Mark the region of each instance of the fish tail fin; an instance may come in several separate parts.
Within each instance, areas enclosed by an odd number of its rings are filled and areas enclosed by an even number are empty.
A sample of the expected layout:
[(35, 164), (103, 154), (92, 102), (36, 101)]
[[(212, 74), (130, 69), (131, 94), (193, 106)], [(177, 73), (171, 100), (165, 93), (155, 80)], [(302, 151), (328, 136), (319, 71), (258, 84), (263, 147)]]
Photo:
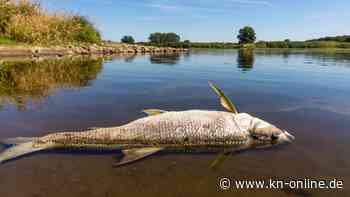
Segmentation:
[(1, 152), (0, 153), (0, 164), (10, 160), (16, 159), (23, 156), (28, 155), (32, 153), (51, 148), (53, 146), (49, 144), (42, 144), (38, 145), (34, 140), (38, 138), (12, 138), (14, 139), (9, 139), (1, 141), (0, 143), (6, 146), (7, 148)]
[(15, 138), (11, 138), (0, 140), (0, 145), (8, 146), (17, 145), (23, 143), (30, 142), (35, 140), (39, 138), (33, 137), (17, 137)]

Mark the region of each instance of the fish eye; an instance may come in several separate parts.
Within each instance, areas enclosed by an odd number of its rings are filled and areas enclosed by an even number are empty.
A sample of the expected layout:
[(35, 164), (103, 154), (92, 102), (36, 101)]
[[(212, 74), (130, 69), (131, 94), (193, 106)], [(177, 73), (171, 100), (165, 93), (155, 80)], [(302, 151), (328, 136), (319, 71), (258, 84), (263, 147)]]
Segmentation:
[(278, 140), (279, 137), (277, 135), (273, 134), (271, 136), (271, 140), (273, 141)]
[(263, 141), (269, 141), (270, 139), (270, 137), (268, 136), (256, 134), (252, 134), (251, 136), (254, 140)]

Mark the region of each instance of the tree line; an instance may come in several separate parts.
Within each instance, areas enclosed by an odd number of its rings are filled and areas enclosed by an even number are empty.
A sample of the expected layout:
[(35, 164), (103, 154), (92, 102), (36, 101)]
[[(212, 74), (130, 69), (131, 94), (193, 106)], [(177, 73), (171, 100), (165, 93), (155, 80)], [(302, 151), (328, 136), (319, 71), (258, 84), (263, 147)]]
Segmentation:
[(260, 41), (255, 43), (255, 47), (258, 48), (302, 48), (300, 49), (309, 48), (350, 48), (350, 43), (348, 42), (327, 41), (290, 41), (284, 40), (286, 41)]
[[(151, 33), (148, 38), (148, 42), (138, 42), (138, 44), (148, 45), (161, 47), (165, 47), (184, 48), (189, 48), (190, 46), (190, 41), (188, 40), (181, 41), (181, 39), (180, 35), (177, 34), (172, 32), (164, 33), (158, 32), (154, 32), (156, 33)], [(127, 36), (123, 36), (121, 40), (122, 43), (133, 44), (135, 43), (135, 39), (131, 36), (129, 35), (125, 35)]]
[[(142, 42), (141, 44), (151, 45), (163, 47), (172, 47), (179, 48), (177, 47), (186, 48), (191, 48), (189, 47), (198, 48), (236, 48), (243, 44), (245, 44), (254, 43), (256, 39), (256, 35), (255, 30), (251, 27), (247, 26), (239, 30), (239, 33), (237, 37), (239, 40), (239, 45), (235, 43), (221, 43), (217, 42), (211, 43), (204, 43), (196, 42), (192, 43), (188, 40), (181, 41), (181, 37), (177, 34), (172, 32), (167, 33), (163, 33), (159, 32), (151, 33), (148, 38), (148, 42)], [(122, 43), (133, 44), (135, 43), (135, 39), (131, 36), (127, 35), (122, 37), (121, 41)]]
[(344, 42), (350, 42), (350, 35), (345, 35), (341, 36), (332, 36), (324, 37), (316, 39), (308, 40), (309, 41), (329, 41)]
[[(249, 48), (350, 48), (350, 36), (342, 36), (328, 37), (305, 41), (291, 41), (290, 39), (286, 39), (282, 41), (260, 41), (256, 42), (257, 37), (254, 28), (250, 26), (246, 26), (238, 30), (238, 36), (237, 34), (238, 43), (230, 42), (190, 42), (189, 40), (181, 41), (181, 37), (177, 34), (172, 32), (170, 33), (162, 33), (158, 32), (150, 34), (148, 38), (148, 42), (143, 42), (139, 44), (142, 44), (162, 47), (189, 48), (207, 48), (226, 49)], [(121, 41), (124, 43), (134, 44), (134, 40), (132, 36), (124, 36)]]

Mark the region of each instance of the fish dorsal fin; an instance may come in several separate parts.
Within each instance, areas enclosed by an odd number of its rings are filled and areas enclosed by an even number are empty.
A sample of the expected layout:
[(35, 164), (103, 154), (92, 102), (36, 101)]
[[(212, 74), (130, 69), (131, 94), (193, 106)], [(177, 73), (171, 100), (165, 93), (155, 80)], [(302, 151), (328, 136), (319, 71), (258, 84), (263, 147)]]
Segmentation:
[(209, 81), (209, 84), (216, 94), (219, 96), (221, 105), (227, 110), (230, 112), (237, 114), (238, 114), (238, 111), (236, 107), (235, 106), (227, 96), (226, 98), (226, 96), (222, 90), (217, 86), (213, 83)]
[(152, 116), (161, 114), (167, 112), (167, 111), (156, 109), (146, 109), (141, 112), (143, 112), (147, 114), (148, 116)]
[(113, 163), (113, 167), (118, 167), (120, 166), (129, 164), (137, 161), (152, 155), (162, 150), (164, 148), (156, 147), (148, 147), (144, 148), (134, 148), (130, 149), (122, 150), (123, 155), (124, 155), (121, 160), (114, 164)]

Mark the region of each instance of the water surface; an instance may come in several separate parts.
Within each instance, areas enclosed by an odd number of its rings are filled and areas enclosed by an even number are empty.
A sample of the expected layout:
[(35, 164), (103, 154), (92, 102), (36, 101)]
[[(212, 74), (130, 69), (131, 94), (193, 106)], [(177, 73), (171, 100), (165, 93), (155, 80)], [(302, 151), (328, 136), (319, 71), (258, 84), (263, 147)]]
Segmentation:
[[(215, 95), (208, 87), (208, 79), (217, 83), (235, 103), (241, 112), (247, 112), (257, 116), (291, 132), (297, 139), (293, 144), (272, 149), (246, 152), (232, 156), (216, 170), (209, 169), (210, 164), (217, 156), (212, 154), (161, 154), (131, 165), (115, 169), (110, 167), (115, 159), (115, 154), (111, 153), (102, 154), (42, 153), (4, 164), (0, 168), (0, 196), (22, 197), (69, 196), (187, 196), (191, 195), (202, 196), (349, 196), (350, 164), (349, 149), (350, 129), (350, 55), (349, 51), (299, 50), (256, 50), (255, 52), (230, 50), (195, 50), (188, 54), (174, 55), (151, 55), (107, 58), (74, 58), (39, 60), (0, 60), (0, 139), (21, 136), (41, 136), (57, 130), (72, 130), (80, 128), (113, 126), (120, 125), (144, 116), (140, 111), (149, 108), (157, 108), (167, 110), (203, 109), (222, 110)], [(267, 179), (271, 178), (286, 179), (331, 179), (335, 178), (344, 180), (344, 190), (238, 190), (220, 191), (218, 187), (218, 179), (223, 176), (235, 179)]]

